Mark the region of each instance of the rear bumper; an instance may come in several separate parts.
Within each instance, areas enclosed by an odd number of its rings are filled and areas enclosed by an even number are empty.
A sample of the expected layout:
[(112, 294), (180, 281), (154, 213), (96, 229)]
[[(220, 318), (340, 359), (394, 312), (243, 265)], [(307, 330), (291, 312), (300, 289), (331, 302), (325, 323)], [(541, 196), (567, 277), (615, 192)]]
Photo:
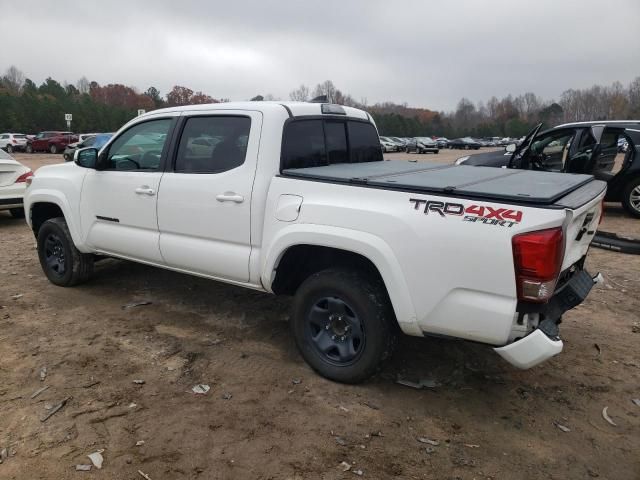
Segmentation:
[(563, 348), (563, 342), (559, 339), (553, 340), (540, 330), (535, 330), (530, 334), (515, 342), (500, 348), (494, 348), (495, 352), (512, 365), (521, 369), (529, 369), (539, 364), (560, 353)]
[(527, 369), (535, 366), (560, 353), (564, 346), (559, 336), (558, 325), (563, 314), (583, 302), (594, 285), (595, 281), (586, 270), (578, 269), (571, 276), (555, 293), (548, 303), (529, 310), (541, 314), (541, 320), (536, 329), (524, 337), (508, 345), (493, 350), (515, 367), (522, 369)]

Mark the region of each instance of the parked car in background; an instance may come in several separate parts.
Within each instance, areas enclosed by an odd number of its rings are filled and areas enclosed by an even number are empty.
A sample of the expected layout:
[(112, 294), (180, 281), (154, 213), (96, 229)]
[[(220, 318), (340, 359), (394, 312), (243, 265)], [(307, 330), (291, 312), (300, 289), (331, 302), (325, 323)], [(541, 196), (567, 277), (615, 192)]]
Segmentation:
[(386, 137), (380, 137), (380, 144), (383, 152), (397, 152), (398, 150), (398, 146), (397, 144)]
[[(591, 121), (565, 124), (540, 132), (541, 125), (536, 126), (519, 145), (510, 144), (505, 151), (495, 151), (462, 157), (455, 162), (459, 165), (465, 165), (516, 168), (571, 173), (590, 174), (598, 179), (606, 181), (608, 185), (605, 201), (621, 202), (630, 215), (640, 218), (640, 129), (640, 121)], [(619, 152), (620, 139), (628, 145), (626, 152)]]
[(407, 139), (399, 137), (388, 137), (398, 145), (400, 151), (404, 150), (405, 147), (407, 143)]
[(41, 151), (48, 151), (53, 154), (62, 152), (69, 144), (78, 142), (78, 136), (71, 132), (61, 131), (45, 131), (37, 134), (32, 140), (28, 140), (25, 149), (26, 153), (31, 153)]
[(0, 149), (5, 149), (8, 153), (12, 153), (15, 151), (24, 151), (27, 143), (27, 138), (25, 134), (15, 133), (2, 133), (0, 136)]
[(87, 133), (83, 134), (78, 134), (78, 142), (83, 142), (87, 139), (95, 136), (99, 134), (97, 133)]
[(460, 138), (449, 141), (447, 147), (450, 149), (462, 149), (466, 150), (473, 149), (479, 149), (482, 145), (470, 137), (463, 137), (465, 138)]
[[(106, 144), (111, 137), (112, 137), (113, 133), (105, 133), (103, 134), (97, 134), (85, 135), (85, 139), (75, 143), (68, 145), (65, 149), (63, 153), (63, 157), (65, 161), (71, 161), (75, 152), (77, 149), (91, 147), (99, 149)], [(80, 138), (84, 135), (79, 135)]]
[(23, 199), (28, 179), (33, 176), (33, 172), (27, 167), (18, 162), (8, 153), (0, 149), (0, 211), (4, 211), (8, 210), (14, 218), (20, 218), (24, 216)]
[(436, 154), (439, 153), (439, 149), (437, 143), (432, 139), (428, 137), (417, 137), (412, 139), (407, 144), (405, 148), (405, 152), (408, 153), (414, 152), (419, 153), (427, 153), (427, 152)]
[(438, 146), (438, 148), (442, 149), (447, 148), (449, 141), (446, 137), (436, 137), (435, 140)]

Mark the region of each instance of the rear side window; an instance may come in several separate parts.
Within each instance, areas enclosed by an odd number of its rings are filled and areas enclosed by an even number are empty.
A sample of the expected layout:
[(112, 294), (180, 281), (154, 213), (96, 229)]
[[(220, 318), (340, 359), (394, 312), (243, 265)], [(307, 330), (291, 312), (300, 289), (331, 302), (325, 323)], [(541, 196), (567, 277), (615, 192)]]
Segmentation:
[(296, 120), (286, 125), (283, 139), (281, 168), (290, 169), (324, 166), (332, 164), (370, 162), (383, 160), (377, 133), (373, 125), (367, 122), (350, 121), (330, 119), (322, 120)]
[(349, 129), (349, 134), (351, 161), (353, 163), (379, 161), (383, 160), (382, 152), (380, 147), (377, 133), (374, 127), (369, 123), (348, 121)]
[(235, 116), (212, 116), (210, 117), (192, 117), (187, 120), (180, 140), (176, 161), (175, 171), (179, 173), (219, 173), (233, 169), (243, 164), (245, 160), (251, 123), (251, 119), (247, 117)]

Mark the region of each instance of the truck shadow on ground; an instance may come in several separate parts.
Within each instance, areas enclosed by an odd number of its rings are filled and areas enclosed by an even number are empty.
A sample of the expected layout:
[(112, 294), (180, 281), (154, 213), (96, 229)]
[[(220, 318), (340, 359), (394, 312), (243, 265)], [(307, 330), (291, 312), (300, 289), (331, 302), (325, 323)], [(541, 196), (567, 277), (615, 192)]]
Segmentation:
[[(87, 298), (98, 297), (112, 305), (120, 307), (138, 302), (151, 302), (151, 305), (122, 310), (122, 318), (127, 318), (131, 328), (155, 329), (178, 338), (185, 350), (196, 350), (203, 337), (222, 338), (237, 344), (240, 349), (268, 351), (272, 361), (280, 364), (276, 368), (282, 368), (284, 362), (291, 371), (310, 370), (299, 355), (289, 330), (290, 297), (279, 297), (218, 282), (166, 270), (114, 259), (107, 259), (97, 263), (93, 279), (81, 288)], [(395, 355), (372, 381), (385, 384), (401, 379), (424, 384), (428, 388), (485, 388), (489, 384), (504, 384), (504, 370), (510, 370), (492, 350), (490, 346), (455, 340), (429, 337), (423, 338), (400, 335)]]

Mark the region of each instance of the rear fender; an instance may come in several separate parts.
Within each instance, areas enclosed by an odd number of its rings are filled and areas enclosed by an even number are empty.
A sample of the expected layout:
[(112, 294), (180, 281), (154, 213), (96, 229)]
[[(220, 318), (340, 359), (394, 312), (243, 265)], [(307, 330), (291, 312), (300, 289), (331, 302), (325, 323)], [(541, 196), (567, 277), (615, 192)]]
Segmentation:
[(400, 265), (388, 244), (378, 237), (367, 233), (338, 227), (307, 224), (295, 224), (279, 230), (271, 241), (261, 269), (261, 282), (266, 290), (271, 291), (271, 286), (275, 277), (276, 269), (285, 252), (291, 247), (298, 245), (314, 245), (339, 249), (359, 254), (370, 260), (378, 270), (384, 282), (400, 327), (406, 334), (420, 336), (422, 332), (417, 324), (415, 309)]

